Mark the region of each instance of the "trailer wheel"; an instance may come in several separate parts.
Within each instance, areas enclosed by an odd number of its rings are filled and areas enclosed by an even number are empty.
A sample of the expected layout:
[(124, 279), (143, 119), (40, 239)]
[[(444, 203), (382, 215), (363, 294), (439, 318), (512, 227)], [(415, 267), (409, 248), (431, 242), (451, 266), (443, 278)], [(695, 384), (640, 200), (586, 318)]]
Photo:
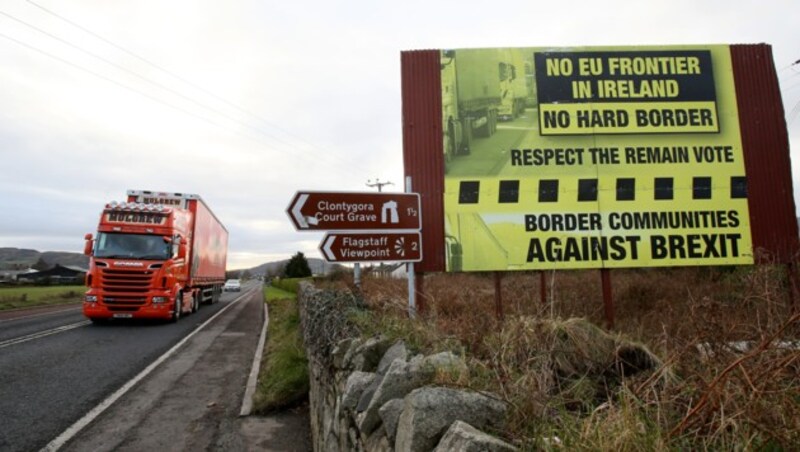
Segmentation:
[(491, 125), (488, 118), (487, 118), (486, 122), (482, 125), (481, 126), (474, 129), (474, 136), (482, 138), (485, 138), (491, 136)]
[(179, 291), (176, 296), (174, 308), (171, 319), (171, 322), (175, 323), (180, 319), (181, 315), (183, 295), (182, 291)]

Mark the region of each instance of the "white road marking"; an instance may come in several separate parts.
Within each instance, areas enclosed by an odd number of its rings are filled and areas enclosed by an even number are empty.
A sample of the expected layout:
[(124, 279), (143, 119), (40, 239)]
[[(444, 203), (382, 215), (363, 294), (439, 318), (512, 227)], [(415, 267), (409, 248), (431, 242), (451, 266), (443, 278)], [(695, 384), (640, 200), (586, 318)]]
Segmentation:
[(28, 335), (10, 339), (0, 342), (0, 348), (2, 348), (40, 338), (59, 333), (87, 325), (92, 322), (87, 320), (83, 321), (58, 327), (52, 329), (30, 334)]
[(523, 126), (503, 125), (498, 125), (497, 128), (499, 130), (533, 130), (533, 126)]
[(262, 329), (257, 347), (251, 367), (242, 404), (240, 411), (240, 416), (249, 416), (252, 411), (253, 403), (253, 396), (255, 392), (261, 363), (263, 354), (269, 318), (269, 312), (266, 303), (263, 303), (263, 318)]

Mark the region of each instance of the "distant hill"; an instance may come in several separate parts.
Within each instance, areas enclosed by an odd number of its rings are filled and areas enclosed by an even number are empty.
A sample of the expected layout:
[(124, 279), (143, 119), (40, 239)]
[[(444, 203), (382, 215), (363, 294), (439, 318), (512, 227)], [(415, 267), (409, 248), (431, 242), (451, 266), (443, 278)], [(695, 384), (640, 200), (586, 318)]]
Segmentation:
[[(247, 269), (240, 269), (241, 271), (246, 270), (253, 276), (276, 275), (282, 271), (283, 267), (290, 261), (286, 259), (279, 261), (271, 262)], [(313, 274), (318, 275), (328, 274), (335, 269), (342, 266), (338, 264), (332, 264), (317, 258), (307, 258), (309, 266)]]
[(46, 263), (52, 267), (58, 264), (65, 266), (74, 266), (84, 268), (88, 268), (89, 258), (83, 254), (67, 252), (51, 252), (53, 251), (41, 252), (30, 249), (8, 248), (0, 248), (0, 269), (11, 269), (23, 267), (28, 268), (35, 264), (41, 257)]
[[(84, 268), (88, 268), (89, 258), (83, 254), (66, 252), (40, 252), (36, 250), (13, 248), (0, 248), (0, 270), (11, 270), (17, 268), (28, 268), (35, 264), (41, 257), (51, 267), (57, 264), (64, 266), (72, 266)], [(289, 261), (285, 260), (266, 263), (247, 269), (237, 269), (237, 271), (247, 270), (252, 276), (277, 275)], [(307, 258), (312, 274), (320, 275), (329, 273), (342, 265), (332, 264), (317, 258)]]

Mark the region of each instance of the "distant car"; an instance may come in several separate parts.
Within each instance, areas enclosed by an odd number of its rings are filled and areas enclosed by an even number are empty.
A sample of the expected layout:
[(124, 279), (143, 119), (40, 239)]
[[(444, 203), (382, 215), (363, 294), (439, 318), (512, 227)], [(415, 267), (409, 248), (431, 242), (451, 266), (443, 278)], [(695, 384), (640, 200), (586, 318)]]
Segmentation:
[(237, 292), (241, 291), (241, 284), (240, 280), (236, 279), (229, 279), (231, 280), (227, 280), (223, 287), (223, 291), (226, 292)]

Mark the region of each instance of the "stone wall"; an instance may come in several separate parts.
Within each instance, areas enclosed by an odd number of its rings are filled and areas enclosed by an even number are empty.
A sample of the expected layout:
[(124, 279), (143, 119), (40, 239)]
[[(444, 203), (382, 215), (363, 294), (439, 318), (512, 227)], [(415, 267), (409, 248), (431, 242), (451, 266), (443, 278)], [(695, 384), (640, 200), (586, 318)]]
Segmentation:
[(363, 309), (363, 304), (350, 293), (316, 289), (311, 284), (303, 284), (298, 297), (301, 322), (309, 363), (312, 440), (315, 451), (482, 451), (512, 451), (515, 447), (479, 430), (499, 427), (508, 408), (505, 403), (494, 395), (431, 385), (437, 372), (466, 372), (464, 360), (449, 352), (427, 356), (419, 355), (412, 356), (402, 341), (391, 341), (384, 337), (361, 337), (356, 327), (348, 321), (349, 316)]

